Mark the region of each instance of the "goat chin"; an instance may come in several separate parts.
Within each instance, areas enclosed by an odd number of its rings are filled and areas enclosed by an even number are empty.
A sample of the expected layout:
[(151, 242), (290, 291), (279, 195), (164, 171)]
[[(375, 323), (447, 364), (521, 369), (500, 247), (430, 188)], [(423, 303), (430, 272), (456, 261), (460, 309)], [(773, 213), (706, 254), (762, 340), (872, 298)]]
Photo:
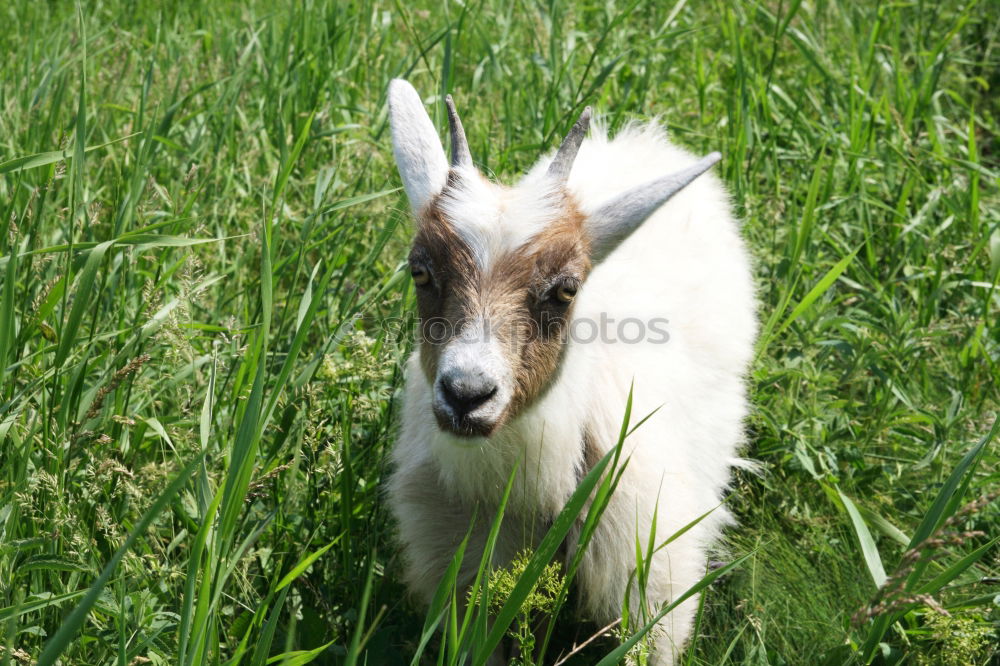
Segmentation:
[[(575, 302), (573, 327), (556, 372), (540, 395), (486, 438), (460, 438), (441, 430), (432, 412), (433, 388), (422, 368), (421, 350), (410, 357), (402, 404), (402, 419), (386, 490), (403, 552), (405, 584), (420, 601), (429, 602), (456, 549), (476, 516), (458, 580), (464, 586), (474, 578), (492, 517), (514, 464), (519, 466), (493, 558), (500, 567), (540, 539), (592, 463), (617, 444), (630, 389), (633, 393), (632, 424), (653, 414), (624, 441), (623, 452), (628, 464), (583, 558), (576, 580), (580, 615), (602, 626), (620, 617), (634, 567), (637, 537), (645, 553), (654, 520), (656, 545), (702, 514), (709, 516), (653, 556), (645, 596), (654, 605), (668, 604), (705, 575), (709, 554), (732, 519), (721, 503), (743, 439), (747, 405), (745, 379), (756, 332), (755, 301), (750, 263), (724, 187), (708, 172), (663, 205), (589, 274)], [(598, 126), (581, 147), (566, 186), (585, 214), (630, 188), (695, 162), (695, 156), (669, 143), (657, 123), (629, 125), (612, 139)], [(663, 619), (656, 635), (656, 664), (671, 664), (689, 636), (698, 597), (691, 597)], [(526, 174), (518, 188), (543, 182), (550, 156)]]

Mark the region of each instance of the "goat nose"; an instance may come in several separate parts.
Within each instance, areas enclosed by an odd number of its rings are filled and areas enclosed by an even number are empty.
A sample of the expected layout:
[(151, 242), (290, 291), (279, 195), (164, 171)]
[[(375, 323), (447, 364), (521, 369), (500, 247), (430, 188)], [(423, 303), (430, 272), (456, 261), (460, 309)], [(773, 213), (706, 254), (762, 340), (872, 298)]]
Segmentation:
[(497, 386), (495, 382), (482, 374), (468, 375), (449, 375), (442, 376), (440, 384), (442, 395), (445, 400), (456, 416), (460, 418), (470, 413), (490, 400), (497, 392)]

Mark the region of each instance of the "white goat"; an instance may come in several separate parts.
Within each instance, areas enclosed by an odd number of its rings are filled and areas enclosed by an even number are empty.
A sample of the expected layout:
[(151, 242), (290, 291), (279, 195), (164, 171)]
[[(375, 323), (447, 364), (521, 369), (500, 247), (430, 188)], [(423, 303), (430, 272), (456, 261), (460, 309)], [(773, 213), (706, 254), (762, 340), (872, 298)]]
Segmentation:
[[(599, 127), (588, 140), (589, 107), (552, 158), (544, 158), (513, 188), (489, 182), (474, 168), (462, 126), (448, 97), (452, 147), (450, 164), (418, 94), (408, 82), (394, 79), (388, 90), (394, 155), (418, 226), (410, 260), (421, 320), (422, 341), (408, 363), (400, 436), (394, 448), (388, 491), (403, 550), (405, 583), (418, 598), (428, 603), (479, 505), (459, 582), (470, 583), (483, 548), (489, 522), (513, 466), (521, 460), (495, 555), (498, 565), (508, 561), (545, 531), (589, 468), (616, 444), (631, 385), (635, 418), (656, 413), (627, 438), (623, 455), (631, 459), (589, 546), (576, 579), (583, 615), (601, 624), (619, 617), (635, 564), (636, 538), (645, 545), (656, 510), (657, 544), (703, 513), (716, 511), (653, 557), (646, 594), (652, 602), (667, 603), (705, 575), (707, 552), (730, 517), (720, 503), (742, 436), (747, 407), (743, 380), (756, 332), (755, 301), (748, 257), (721, 183), (706, 171), (719, 159), (716, 153), (700, 160), (668, 142), (657, 124), (632, 124), (610, 140)], [(690, 633), (696, 597), (670, 613), (659, 626), (655, 660), (670, 665)]]

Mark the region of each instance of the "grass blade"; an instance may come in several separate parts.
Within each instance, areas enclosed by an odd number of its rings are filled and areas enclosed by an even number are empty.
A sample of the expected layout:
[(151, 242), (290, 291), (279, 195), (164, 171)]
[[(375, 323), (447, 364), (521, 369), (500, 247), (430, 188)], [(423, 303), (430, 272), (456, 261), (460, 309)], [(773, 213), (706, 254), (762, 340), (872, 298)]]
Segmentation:
[(113, 245), (113, 241), (106, 241), (99, 244), (90, 250), (76, 289), (70, 314), (60, 333), (59, 345), (57, 349), (54, 364), (56, 368), (60, 368), (64, 363), (75, 340), (84, 315), (88, 310), (98, 269), (103, 261), (107, 250)]
[(828, 290), (852, 262), (858, 251), (858, 248), (836, 263), (813, 287), (779, 327), (774, 335), (779, 335), (803, 314), (824, 293)]
[(661, 620), (671, 611), (689, 598), (700, 592), (721, 576), (733, 570), (754, 554), (751, 552), (724, 566), (709, 573), (694, 585), (670, 603), (664, 606), (651, 620), (617, 648), (604, 657), (596, 666), (613, 666), (619, 663), (632, 648)]
[[(57, 162), (71, 159), (74, 155), (64, 150), (59, 150), (33, 154), (8, 160), (0, 164), (0, 175), (7, 173), (12, 173), (48, 165)], [(136, 132), (102, 144), (90, 146), (83, 149), (84, 154), (90, 152), (125, 141), (140, 134)]]
[(992, 427), (973, 448), (968, 451), (951, 473), (936, 497), (934, 502), (912, 535), (909, 548), (913, 548), (927, 538), (954, 512), (964, 493), (956, 493), (960, 485), (965, 488), (968, 484), (982, 454), (1000, 430), (1000, 415), (994, 419)]
[(876, 587), (880, 588), (885, 582), (887, 577), (876, 545), (866, 524), (854, 504), (840, 489), (836, 488), (837, 494), (850, 518), (860, 545), (865, 561)]
[[(476, 646), (474, 662), (477, 666), (482, 666), (500, 642), (535, 583), (562, 543), (590, 500), (591, 494), (609, 466), (619, 458), (620, 444), (611, 450), (584, 476), (560, 513), (538, 546), (508, 598), (495, 618), (484, 643)], [(628, 416), (623, 427), (623, 442)]]

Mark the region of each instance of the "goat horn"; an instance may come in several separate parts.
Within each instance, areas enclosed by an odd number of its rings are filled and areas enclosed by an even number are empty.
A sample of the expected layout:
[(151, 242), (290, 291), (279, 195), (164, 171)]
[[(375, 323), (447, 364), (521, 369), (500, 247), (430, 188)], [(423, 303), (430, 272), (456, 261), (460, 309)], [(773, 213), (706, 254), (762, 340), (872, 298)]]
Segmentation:
[(473, 165), (471, 155), (463, 126), (457, 112), (451, 95), (447, 95), (445, 99), (448, 114), (451, 142), (451, 167), (470, 167)]
[(667, 201), (686, 187), (720, 160), (720, 153), (714, 152), (699, 160), (689, 167), (635, 187), (615, 197), (590, 214), (587, 221), (587, 228), (592, 244), (592, 259), (595, 264), (602, 260)]
[(557, 182), (563, 184), (567, 181), (582, 141), (589, 127), (591, 115), (591, 107), (587, 106), (584, 110), (563, 141), (546, 173)]

